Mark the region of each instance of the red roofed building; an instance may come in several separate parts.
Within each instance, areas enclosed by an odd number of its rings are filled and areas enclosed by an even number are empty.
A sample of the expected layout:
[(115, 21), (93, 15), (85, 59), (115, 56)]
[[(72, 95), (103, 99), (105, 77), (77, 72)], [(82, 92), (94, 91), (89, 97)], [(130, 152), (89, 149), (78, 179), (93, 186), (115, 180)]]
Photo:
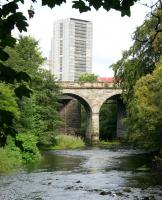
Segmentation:
[(115, 79), (114, 77), (99, 77), (97, 78), (98, 82), (112, 83), (114, 83)]

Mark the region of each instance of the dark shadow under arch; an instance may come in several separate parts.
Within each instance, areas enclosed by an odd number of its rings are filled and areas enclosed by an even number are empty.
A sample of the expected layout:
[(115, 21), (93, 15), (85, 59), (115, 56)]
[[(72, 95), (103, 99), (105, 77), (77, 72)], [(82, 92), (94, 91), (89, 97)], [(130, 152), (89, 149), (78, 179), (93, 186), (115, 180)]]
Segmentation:
[(124, 126), (122, 121), (125, 115), (125, 106), (122, 99), (121, 98), (121, 94), (116, 94), (106, 99), (103, 103), (100, 109), (99, 115), (100, 127), (100, 139), (109, 140), (113, 139), (117, 137), (122, 137), (124, 129)]
[(86, 112), (86, 125), (85, 138), (87, 141), (91, 140), (91, 133), (90, 135), (91, 129), (91, 122), (92, 110), (90, 106), (86, 100), (80, 96), (76, 94), (70, 93), (63, 93), (62, 95), (62, 99), (67, 99), (71, 97), (73, 99), (75, 99), (79, 101), (83, 106)]

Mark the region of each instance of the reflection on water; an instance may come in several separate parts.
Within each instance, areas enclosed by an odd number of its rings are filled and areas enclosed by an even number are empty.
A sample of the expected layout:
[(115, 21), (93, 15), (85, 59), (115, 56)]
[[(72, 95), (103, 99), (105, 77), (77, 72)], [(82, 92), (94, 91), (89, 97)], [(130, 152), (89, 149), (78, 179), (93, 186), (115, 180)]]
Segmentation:
[(96, 149), (82, 150), (54, 151), (44, 152), (42, 161), (36, 166), (30, 166), (28, 171), (8, 176), (6, 175), (0, 176), (0, 200), (75, 200), (93, 200), (130, 199), (153, 199), (162, 200), (162, 173), (150, 169), (151, 158), (150, 156), (139, 151), (129, 150), (123, 150), (113, 151), (100, 149)]

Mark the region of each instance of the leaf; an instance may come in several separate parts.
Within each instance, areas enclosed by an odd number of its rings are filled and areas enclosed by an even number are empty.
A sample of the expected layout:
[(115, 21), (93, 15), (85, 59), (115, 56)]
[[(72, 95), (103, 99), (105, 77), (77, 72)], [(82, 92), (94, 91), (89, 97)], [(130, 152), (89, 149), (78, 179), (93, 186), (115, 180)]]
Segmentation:
[(23, 14), (22, 12), (18, 12), (14, 14), (14, 17), (15, 23), (20, 32), (25, 31), (27, 31), (27, 26), (29, 26), (27, 22), (26, 23), (27, 19)]
[(3, 65), (5, 64), (0, 63), (0, 79), (1, 81), (5, 81), (7, 83), (14, 83), (14, 80), (17, 80), (19, 82), (24, 81), (29, 82), (31, 80), (30, 76), (26, 73), (22, 71), (18, 72), (10, 67)]
[(28, 11), (29, 18), (33, 18), (35, 13), (34, 10), (30, 9)]
[(0, 8), (0, 16), (1, 18), (3, 14), (2, 9), (3, 8)]
[(18, 21), (16, 24), (16, 25), (20, 32), (24, 31), (27, 32), (27, 26), (29, 26), (27, 22), (23, 21)]
[(134, 5), (134, 2), (138, 1), (136, 0), (123, 0), (121, 6), (122, 7), (121, 10), (121, 15), (124, 16), (126, 15), (130, 17), (131, 14), (130, 7)]
[(2, 41), (1, 42), (1, 46), (4, 47), (8, 46), (13, 47), (14, 47), (15, 43), (16, 43), (16, 39), (11, 36), (10, 34), (6, 34)]
[(3, 110), (0, 109), (0, 123), (1, 125), (5, 123), (6, 125), (11, 126), (13, 122), (14, 116), (14, 114), (12, 112)]
[(22, 80), (27, 82), (31, 80), (30, 76), (26, 73), (22, 71), (19, 72), (18, 71), (15, 77), (18, 82), (22, 81)]
[(23, 84), (21, 85), (14, 90), (15, 94), (18, 98), (22, 99), (23, 96), (30, 97), (30, 96), (32, 92), (32, 90), (28, 88)]
[(50, 7), (51, 8), (55, 7), (56, 5), (60, 5), (65, 2), (66, 4), (66, 0), (42, 0), (42, 6), (45, 6), (46, 5)]
[(6, 16), (11, 13), (15, 13), (18, 8), (18, 6), (16, 2), (13, 1), (9, 3), (4, 5), (2, 8), (2, 12), (3, 16)]
[(79, 9), (80, 13), (89, 11), (92, 9), (90, 7), (86, 6), (85, 2), (84, 2), (81, 0), (77, 1), (73, 1), (73, 5), (72, 8), (74, 8)]
[(18, 28), (20, 32), (25, 31), (27, 31), (27, 25), (28, 27), (27, 19), (23, 14), (22, 12), (19, 12), (15, 13), (9, 16), (6, 20), (4, 24), (4, 27), (6, 30), (7, 35), (9, 31), (10, 34), (11, 30), (13, 30), (16, 25), (17, 27)]
[(1, 47), (0, 49), (0, 60), (5, 61), (9, 58), (8, 52), (7, 54)]
[(89, 5), (92, 6), (97, 10), (102, 6), (102, 1), (90, 0), (89, 1)]
[(0, 79), (1, 81), (5, 81), (7, 83), (13, 83), (15, 78), (16, 72), (15, 70), (9, 67), (4, 65), (1, 63), (0, 64)]

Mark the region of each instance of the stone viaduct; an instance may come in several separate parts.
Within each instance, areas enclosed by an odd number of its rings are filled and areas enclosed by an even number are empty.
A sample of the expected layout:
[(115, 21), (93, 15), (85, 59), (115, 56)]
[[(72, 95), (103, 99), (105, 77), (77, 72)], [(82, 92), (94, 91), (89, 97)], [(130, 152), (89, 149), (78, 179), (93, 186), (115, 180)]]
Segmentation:
[[(87, 123), (86, 128), (86, 139), (93, 143), (93, 144), (98, 143), (99, 139), (99, 115), (100, 109), (103, 104), (107, 99), (111, 99), (115, 98), (121, 94), (122, 90), (117, 88), (113, 88), (113, 84), (100, 82), (94, 83), (88, 83), (68, 82), (62, 82), (61, 84), (63, 96), (61, 97), (64, 99), (69, 98), (69, 96), (78, 100), (84, 107), (86, 111), (86, 119)], [(117, 123), (117, 126), (121, 126), (121, 122), (119, 124), (120, 118)], [(117, 127), (118, 130), (121, 127)]]

